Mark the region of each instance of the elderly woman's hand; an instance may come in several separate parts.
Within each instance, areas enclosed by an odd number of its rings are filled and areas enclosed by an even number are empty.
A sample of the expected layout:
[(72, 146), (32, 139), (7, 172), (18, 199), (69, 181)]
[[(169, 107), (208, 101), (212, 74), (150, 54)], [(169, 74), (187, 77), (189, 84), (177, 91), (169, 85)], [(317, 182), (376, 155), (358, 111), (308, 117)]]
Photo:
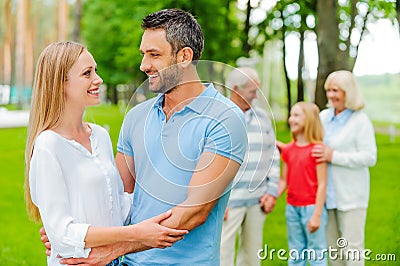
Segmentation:
[(312, 150), (312, 156), (317, 159), (316, 160), (318, 163), (323, 162), (331, 162), (332, 159), (333, 149), (328, 146), (321, 144), (317, 144), (319, 145), (315, 145)]

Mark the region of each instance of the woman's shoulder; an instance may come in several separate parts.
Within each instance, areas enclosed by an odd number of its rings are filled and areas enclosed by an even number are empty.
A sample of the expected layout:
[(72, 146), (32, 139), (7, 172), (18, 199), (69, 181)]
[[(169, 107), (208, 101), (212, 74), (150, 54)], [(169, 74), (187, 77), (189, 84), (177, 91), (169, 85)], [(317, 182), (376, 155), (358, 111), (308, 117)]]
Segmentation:
[(89, 123), (88, 123), (90, 127), (92, 130), (92, 137), (96, 138), (94, 139), (104, 140), (108, 140), (110, 139), (110, 135), (106, 128), (97, 124)]
[(322, 120), (327, 118), (328, 117), (332, 115), (333, 111), (333, 109), (331, 108), (326, 108), (328, 109), (324, 109), (320, 111), (320, 117)]
[(95, 132), (99, 132), (103, 134), (108, 134), (108, 131), (103, 127), (97, 124), (92, 123), (88, 123), (91, 129)]
[(351, 118), (350, 118), (353, 122), (353, 123), (357, 124), (361, 123), (362, 124), (368, 123), (372, 123), (370, 119), (366, 113), (364, 111), (360, 110), (358, 111), (354, 111)]
[(55, 132), (51, 130), (45, 130), (38, 134), (38, 135), (35, 140), (34, 144), (35, 148), (42, 148), (51, 149), (51, 147), (57, 147), (62, 140), (60, 136)]

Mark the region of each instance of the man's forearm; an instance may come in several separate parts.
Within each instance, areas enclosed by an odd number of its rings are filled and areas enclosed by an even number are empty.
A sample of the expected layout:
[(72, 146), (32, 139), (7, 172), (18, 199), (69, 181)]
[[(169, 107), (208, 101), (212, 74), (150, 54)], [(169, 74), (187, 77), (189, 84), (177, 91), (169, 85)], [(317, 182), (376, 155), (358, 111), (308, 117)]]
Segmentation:
[(217, 202), (215, 201), (208, 203), (198, 206), (191, 206), (191, 207), (183, 205), (179, 205), (173, 208), (172, 209), (172, 215), (160, 223), (161, 225), (177, 229), (182, 229), (191, 230), (204, 223), (215, 204)]
[(118, 256), (121, 256), (126, 254), (138, 252), (150, 249), (151, 247), (143, 245), (141, 242), (122, 242), (115, 245), (115, 251)]
[(106, 245), (93, 248), (90, 253), (88, 258), (69, 258), (61, 259), (60, 263), (64, 265), (77, 265), (81, 264), (90, 265), (104, 265), (121, 256), (127, 254), (141, 251), (149, 249), (150, 247), (145, 246), (139, 242), (122, 242), (114, 244)]

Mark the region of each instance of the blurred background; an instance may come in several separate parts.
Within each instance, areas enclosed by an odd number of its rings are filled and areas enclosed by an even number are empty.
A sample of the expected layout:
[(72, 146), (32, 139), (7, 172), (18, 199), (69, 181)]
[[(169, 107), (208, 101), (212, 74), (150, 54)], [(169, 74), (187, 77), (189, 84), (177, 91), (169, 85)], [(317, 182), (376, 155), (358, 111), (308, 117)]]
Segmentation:
[(0, 105), (12, 104), (17, 109), (29, 109), (32, 82), (36, 60), (42, 49), (52, 42), (62, 40), (74, 40), (84, 43), (94, 56), (98, 64), (98, 70), (104, 81), (104, 102), (115, 104), (127, 102), (146, 77), (139, 69), (141, 58), (139, 47), (142, 31), (140, 27), (141, 19), (147, 14), (159, 9), (175, 7), (186, 10), (195, 15), (204, 30), (205, 38), (205, 49), (201, 60), (211, 60), (235, 66), (248, 65), (256, 67), (262, 77), (262, 92), (269, 102), (276, 120), (287, 119), (288, 111), (293, 103), (302, 100), (314, 101), (321, 109), (325, 108), (326, 99), (323, 87), (324, 80), (330, 72), (340, 69), (352, 70), (357, 76), (367, 100), (367, 111), (373, 120), (400, 123), (399, 104), (392, 100), (399, 99), (400, 71), (400, 46), (399, 29), (400, 3), (393, 0), (340, 0), (336, 1), (300, 0), (212, 0), (168, 0), (158, 1), (136, 0), (0, 0)]

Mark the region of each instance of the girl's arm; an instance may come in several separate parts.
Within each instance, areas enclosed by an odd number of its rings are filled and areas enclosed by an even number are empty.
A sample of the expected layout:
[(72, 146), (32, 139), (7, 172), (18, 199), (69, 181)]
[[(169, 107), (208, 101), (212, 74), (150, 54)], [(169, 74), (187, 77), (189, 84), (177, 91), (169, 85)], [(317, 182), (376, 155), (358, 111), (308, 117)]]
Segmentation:
[(318, 186), (317, 190), (315, 208), (314, 212), (307, 225), (308, 228), (311, 234), (312, 233), (314, 232), (319, 228), (320, 224), (320, 220), (324, 206), (326, 194), (326, 190), (327, 170), (327, 164), (325, 163), (320, 163), (316, 165), (317, 175)]
[(287, 188), (287, 163), (283, 162), (282, 165), (282, 170), (281, 177), (278, 184), (278, 197), (279, 197), (284, 193)]

